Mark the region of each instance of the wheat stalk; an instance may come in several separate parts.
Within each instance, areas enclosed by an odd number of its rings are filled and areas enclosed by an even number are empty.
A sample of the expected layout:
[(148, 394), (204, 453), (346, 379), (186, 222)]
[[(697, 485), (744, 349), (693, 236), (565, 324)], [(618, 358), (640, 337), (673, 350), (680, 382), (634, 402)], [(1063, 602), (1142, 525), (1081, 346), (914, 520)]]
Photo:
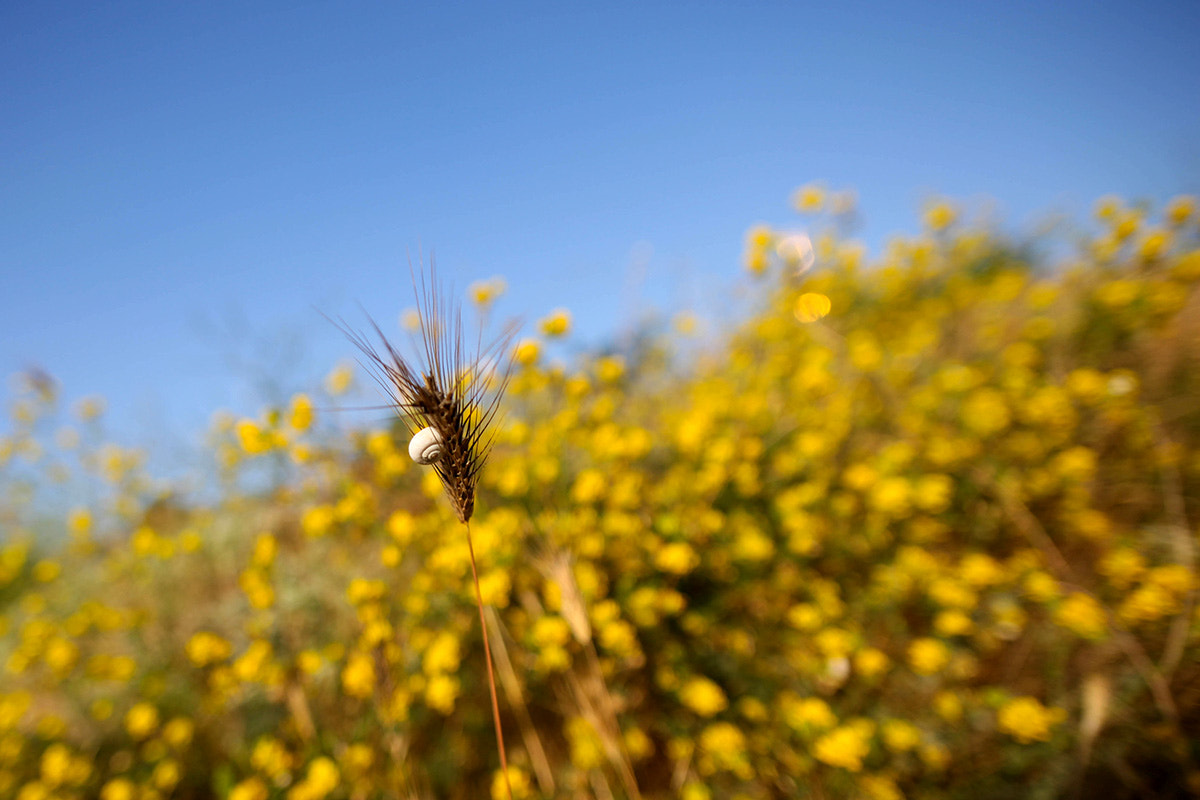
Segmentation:
[(484, 348), (481, 328), (473, 349), (466, 347), (460, 306), (443, 293), (432, 269), (428, 283), (422, 273), (412, 275), (420, 324), (420, 338), (413, 344), (421, 360), (412, 364), (390, 343), (373, 319), (369, 322), (383, 348), (381, 353), (366, 336), (342, 324), (338, 325), (369, 360), (367, 365), (388, 394), (395, 409), (412, 434), (431, 427), (440, 438), (441, 456), (432, 464), (456, 514), (465, 527), (477, 605), (479, 611), (498, 752), (510, 800), (514, 797), (509, 777), (491, 651), (469, 521), (473, 515), (478, 481), (494, 440), (494, 423), (510, 373), (511, 362), (510, 345), (518, 326), (510, 323), (491, 344)]

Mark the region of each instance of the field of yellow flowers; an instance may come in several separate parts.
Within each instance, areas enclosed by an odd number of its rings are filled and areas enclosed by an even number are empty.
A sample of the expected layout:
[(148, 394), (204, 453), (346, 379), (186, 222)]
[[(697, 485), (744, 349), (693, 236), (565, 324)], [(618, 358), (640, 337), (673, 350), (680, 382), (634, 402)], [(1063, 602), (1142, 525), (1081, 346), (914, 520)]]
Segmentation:
[[(794, 198), (812, 237), (759, 225), (748, 233), (745, 260), (755, 310), (733, 330), (714, 333), (690, 315), (626, 353), (590, 355), (563, 367), (546, 357), (547, 340), (570, 336), (570, 314), (556, 311), (516, 347), (511, 381), (472, 526), (516, 798), (839, 798), (1182, 797), (1200, 791), (1200, 615), (1197, 552), (1200, 517), (1200, 218), (1190, 197), (1154, 210), (1104, 198), (1063, 257), (960, 220), (952, 204), (928, 207), (922, 231), (871, 257), (839, 231), (846, 199), (810, 185)], [(410, 462), (401, 426), (363, 432), (324, 418), (355, 376), (342, 367), (321, 387), (255, 419), (220, 419), (209, 435), (218, 478), (201, 504), (146, 474), (142, 455), (102, 441), (103, 401), (93, 398), (61, 411), (51, 379), (29, 374), (12, 402), (13, 434), (0, 442), (0, 794), (24, 800), (504, 798), (466, 540), (434, 474)], [(500, 286), (474, 286), (473, 301), (486, 307)], [(38, 497), (68, 495), (52, 519)]]

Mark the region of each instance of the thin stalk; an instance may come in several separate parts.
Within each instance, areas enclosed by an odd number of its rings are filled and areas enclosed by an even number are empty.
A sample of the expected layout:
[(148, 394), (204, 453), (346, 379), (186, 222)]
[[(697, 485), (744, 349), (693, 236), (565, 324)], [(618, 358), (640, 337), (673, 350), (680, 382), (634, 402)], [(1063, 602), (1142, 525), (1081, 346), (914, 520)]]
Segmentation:
[(465, 523), (473, 579), (483, 639), (488, 680), (491, 698), (493, 718), (501, 767), (510, 800), (514, 797), (509, 776), (493, 666), (489, 638), (473, 546), (469, 522)]

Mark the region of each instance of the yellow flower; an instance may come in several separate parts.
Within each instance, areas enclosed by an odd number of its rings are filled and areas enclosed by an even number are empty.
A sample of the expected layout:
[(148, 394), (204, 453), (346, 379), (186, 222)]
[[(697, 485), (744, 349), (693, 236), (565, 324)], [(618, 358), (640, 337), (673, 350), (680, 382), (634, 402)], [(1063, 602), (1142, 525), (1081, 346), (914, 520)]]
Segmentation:
[(956, 723), (961, 719), (963, 712), (963, 705), (961, 700), (955, 693), (948, 691), (942, 691), (935, 696), (933, 707), (938, 716), (950, 723)]
[(68, 530), (73, 534), (78, 536), (85, 535), (90, 532), (93, 522), (91, 512), (83, 508), (74, 509), (69, 513), (67, 522)]
[(352, 387), (354, 374), (352, 366), (347, 363), (343, 363), (336, 366), (325, 378), (325, 386), (327, 391), (334, 396), (339, 396), (346, 393)]
[(654, 744), (651, 738), (640, 728), (635, 727), (626, 731), (623, 736), (623, 742), (632, 759), (636, 762), (647, 758), (654, 753)]
[(431, 643), (426, 647), (422, 660), (422, 669), (426, 675), (432, 676), (438, 673), (453, 673), (458, 669), (460, 662), (459, 640), (455, 635), (447, 631), (442, 631), (436, 635)]
[(891, 750), (895, 752), (907, 752), (915, 748), (921, 742), (921, 734), (917, 727), (906, 721), (898, 719), (884, 720), (881, 731), (884, 744)]
[(539, 647), (562, 646), (566, 644), (570, 637), (570, 629), (566, 620), (558, 616), (543, 616), (536, 620), (533, 626), (532, 638)]
[(964, 635), (971, 632), (974, 626), (971, 618), (959, 610), (946, 610), (939, 613), (935, 618), (934, 627), (938, 634), (944, 636), (951, 636)]
[(1042, 571), (1035, 571), (1027, 576), (1023, 583), (1024, 593), (1037, 602), (1048, 603), (1060, 596), (1059, 584), (1051, 575)]
[(1009, 410), (1002, 395), (994, 389), (982, 388), (969, 395), (963, 404), (961, 417), (967, 429), (981, 436), (989, 436), (1007, 428), (1011, 419)]
[(640, 651), (635, 629), (630, 623), (624, 620), (616, 620), (603, 625), (599, 629), (599, 640), (602, 647), (607, 651), (617, 657), (632, 657)]
[(186, 646), (186, 651), (189, 658), (196, 666), (202, 667), (228, 658), (232, 651), (230, 643), (223, 638), (213, 633), (205, 631), (200, 631), (193, 635), (189, 640)]
[(103, 787), (100, 794), (101, 800), (133, 800), (137, 796), (135, 787), (133, 783), (127, 779), (123, 778), (114, 778), (106, 783)]
[(1122, 207), (1120, 199), (1113, 195), (1107, 195), (1097, 200), (1094, 209), (1094, 213), (1097, 219), (1105, 221), (1114, 219)]
[(951, 225), (957, 217), (957, 212), (950, 204), (943, 202), (938, 202), (933, 205), (926, 211), (924, 221), (926, 226), (931, 230), (935, 232), (943, 231)]
[(998, 722), (1000, 730), (1025, 744), (1035, 741), (1049, 741), (1052, 727), (1065, 719), (1065, 710), (1058, 708), (1047, 708), (1033, 697), (1018, 697), (1007, 702), (998, 712)]
[(81, 399), (75, 404), (75, 413), (78, 418), (84, 421), (90, 421), (96, 419), (104, 413), (106, 403), (103, 397), (94, 396)]
[(810, 697), (798, 699), (793, 696), (785, 696), (781, 701), (781, 706), (785, 720), (789, 726), (798, 731), (803, 731), (807, 729), (824, 730), (832, 727), (837, 724), (837, 719), (825, 701), (815, 697)]
[(320, 537), (329, 532), (335, 520), (336, 515), (333, 507), (326, 504), (312, 507), (304, 512), (301, 519), (301, 526), (305, 534), (314, 538)]
[(765, 272), (768, 265), (768, 261), (766, 253), (760, 250), (749, 250), (744, 257), (744, 265), (747, 271), (757, 275)]
[(421, 319), (420, 312), (414, 308), (408, 308), (403, 311), (399, 318), (400, 326), (405, 330), (411, 332), (415, 332), (419, 330), (421, 326)]
[(130, 708), (125, 717), (125, 728), (134, 739), (144, 739), (151, 735), (157, 727), (159, 719), (157, 709), (149, 703), (141, 702)]
[(814, 754), (817, 759), (831, 766), (838, 767), (854, 772), (860, 771), (863, 765), (862, 761), (870, 752), (870, 738), (860, 726), (846, 725), (837, 728), (819, 738), (815, 744)]
[(243, 451), (249, 455), (255, 455), (263, 453), (271, 448), (271, 438), (254, 420), (244, 419), (236, 423), (235, 430), (239, 445)]
[(1115, 588), (1122, 590), (1127, 588), (1138, 578), (1143, 574), (1146, 568), (1144, 558), (1140, 552), (1128, 547), (1122, 547), (1111, 551), (1102, 558), (1099, 565), (1100, 573), (1108, 577), (1111, 585)]
[(1178, 603), (1175, 597), (1163, 586), (1153, 583), (1146, 583), (1129, 595), (1117, 610), (1117, 616), (1126, 623), (1152, 622), (1178, 611)]
[(810, 183), (797, 190), (792, 197), (793, 206), (801, 213), (819, 213), (824, 206), (826, 198), (826, 189), (819, 184)]
[(524, 366), (529, 366), (537, 362), (541, 352), (541, 345), (539, 341), (535, 339), (527, 338), (520, 341), (516, 346), (514, 353), (514, 360), (518, 363)]
[(774, 235), (769, 227), (764, 224), (759, 224), (752, 227), (748, 232), (746, 238), (746, 245), (748, 249), (755, 250), (767, 250), (772, 244), (774, 239)]
[(1098, 639), (1103, 638), (1107, 630), (1106, 617), (1103, 607), (1090, 595), (1080, 592), (1073, 592), (1065, 598), (1054, 614), (1055, 622), (1086, 639)]
[(675, 542), (664, 545), (655, 556), (655, 565), (664, 572), (679, 575), (686, 574), (699, 565), (700, 559), (692, 547), (685, 542)]
[(69, 749), (61, 743), (54, 743), (43, 752), (40, 764), (40, 773), (43, 782), (52, 787), (61, 785), (68, 780), (73, 762), (73, 758)]
[(822, 622), (822, 616), (818, 607), (811, 603), (801, 603), (790, 608), (787, 614), (787, 620), (792, 626), (804, 631), (813, 631), (819, 628)]
[(586, 469), (579, 474), (571, 490), (571, 497), (576, 503), (588, 504), (600, 499), (610, 486), (610, 478), (596, 469)]
[(1195, 585), (1196, 581), (1190, 569), (1182, 564), (1173, 564), (1153, 568), (1146, 577), (1146, 582), (1156, 584), (1174, 596), (1181, 597), (1190, 592)]
[(305, 778), (293, 787), (289, 792), (288, 796), (293, 800), (321, 800), (338, 787), (340, 780), (340, 772), (333, 760), (327, 757), (322, 756), (313, 760), (309, 765)]
[(169, 721), (163, 728), (162, 737), (168, 744), (177, 749), (181, 749), (190, 744), (194, 731), (194, 723), (189, 719), (182, 717), (176, 717)]
[(509, 766), (507, 772), (507, 782), (505, 778), (505, 772), (498, 770), (494, 771), (491, 789), (491, 797), (495, 800), (510, 800), (509, 788), (511, 788), (513, 800), (525, 800), (534, 796), (529, 774), (519, 767)]
[(884, 776), (874, 775), (864, 775), (859, 780), (859, 786), (866, 800), (904, 800), (904, 796), (893, 780)]
[(940, 671), (949, 663), (950, 657), (949, 651), (945, 644), (937, 640), (929, 638), (920, 638), (911, 643), (908, 650), (909, 662), (912, 667), (918, 674), (929, 675)]
[(707, 727), (700, 733), (699, 746), (711, 763), (714, 769), (731, 771), (739, 775), (751, 776), (753, 773), (747, 761), (746, 749), (746, 737), (736, 726), (727, 722), (718, 722)]
[(1174, 198), (1169, 202), (1165, 210), (1165, 216), (1169, 224), (1176, 227), (1185, 223), (1196, 213), (1197, 200), (1194, 196), (1182, 195)]
[(830, 658), (839, 658), (847, 656), (853, 648), (854, 638), (849, 632), (840, 628), (826, 628), (816, 635), (815, 642), (818, 650), (824, 655)]
[(166, 792), (170, 792), (178, 783), (181, 777), (181, 769), (179, 763), (173, 759), (165, 759), (157, 764), (152, 775), (152, 781), (156, 787)]
[(292, 398), (289, 414), (289, 424), (295, 431), (304, 431), (311, 427), (314, 417), (314, 410), (312, 402), (306, 394), (297, 394)]
[(619, 356), (604, 356), (597, 362), (596, 371), (596, 375), (601, 382), (611, 384), (619, 380), (625, 374), (625, 363), (623, 358)]
[(828, 315), (831, 309), (831, 301), (825, 294), (809, 292), (800, 295), (796, 300), (793, 312), (797, 320), (803, 323), (810, 323), (821, 319)]
[(865, 648), (854, 655), (854, 666), (857, 673), (868, 679), (878, 676), (888, 669), (890, 662), (886, 654), (876, 648)]
[(251, 765), (256, 769), (275, 781), (292, 767), (292, 757), (281, 741), (269, 736), (264, 736), (257, 740), (251, 753)]
[(690, 678), (678, 692), (682, 703), (703, 717), (709, 717), (727, 708), (728, 702), (725, 694), (716, 683), (703, 676)]
[(571, 314), (568, 310), (560, 308), (554, 311), (540, 322), (539, 325), (541, 332), (548, 337), (553, 338), (561, 337), (567, 334), (570, 328), (572, 320)]
[(674, 329), (683, 336), (690, 336), (695, 332), (698, 326), (698, 320), (694, 313), (685, 311), (675, 315), (672, 322)]
[(40, 582), (47, 583), (54, 581), (61, 573), (61, 565), (56, 561), (48, 559), (44, 559), (36, 563), (32, 571), (35, 579)]
[(915, 483), (912, 494), (913, 503), (920, 509), (933, 513), (938, 513), (945, 510), (949, 506), (952, 496), (954, 485), (952, 480), (949, 476), (941, 474), (922, 475)]
[(872, 487), (869, 497), (869, 504), (873, 509), (893, 517), (905, 516), (910, 509), (911, 487), (907, 479), (897, 476), (890, 476), (880, 480)]
[(268, 800), (269, 794), (269, 789), (265, 783), (261, 778), (254, 776), (240, 782), (233, 787), (229, 794), (228, 800)]
[(565, 729), (566, 736), (569, 743), (572, 763), (577, 769), (591, 769), (601, 766), (604, 762), (603, 746), (591, 725), (583, 717), (573, 717), (566, 722)]
[(338, 785), (340, 774), (336, 764), (330, 759), (326, 757), (320, 757), (310, 763), (306, 779), (311, 784), (315, 786), (321, 795), (328, 794)]
[(1117, 215), (1112, 221), (1113, 228), (1112, 233), (1115, 238), (1119, 241), (1125, 240), (1138, 230), (1142, 220), (1142, 214), (1138, 211), (1126, 211)]
[(270, 677), (269, 672), (271, 664), (272, 648), (270, 643), (261, 639), (255, 639), (250, 643), (245, 652), (236, 659), (231, 667), (235, 676), (243, 682), (266, 682)]
[(507, 287), (506, 283), (501, 277), (494, 277), (486, 281), (477, 281), (468, 286), (468, 293), (472, 302), (481, 307), (489, 306), (498, 297), (503, 294)]
[(374, 692), (376, 678), (374, 664), (370, 656), (360, 652), (354, 652), (348, 659), (342, 671), (341, 676), (342, 685), (347, 694), (354, 697), (363, 698), (370, 697)]
[(429, 680), (425, 690), (425, 700), (430, 707), (446, 715), (453, 712), (456, 699), (460, 690), (460, 682), (456, 677), (440, 674)]

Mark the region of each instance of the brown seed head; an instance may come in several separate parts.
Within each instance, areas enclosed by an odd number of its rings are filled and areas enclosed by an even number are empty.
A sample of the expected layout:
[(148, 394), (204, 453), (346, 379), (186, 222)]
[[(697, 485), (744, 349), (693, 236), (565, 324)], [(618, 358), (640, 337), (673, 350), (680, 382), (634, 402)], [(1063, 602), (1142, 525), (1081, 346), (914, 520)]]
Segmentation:
[[(463, 523), (473, 515), (476, 487), (495, 435), (492, 427), (509, 375), (511, 363), (510, 343), (518, 326), (510, 323), (490, 345), (483, 347), (482, 330), (470, 350), (465, 343), (460, 305), (444, 295), (432, 270), (429, 282), (415, 274), (413, 280), (420, 322), (420, 339), (414, 338), (414, 349), (419, 352), (419, 362), (406, 360), (371, 319), (371, 325), (383, 348), (381, 353), (365, 335), (339, 325), (368, 360), (367, 364), (391, 398), (394, 406), (413, 434), (427, 426), (435, 428), (442, 437), (443, 457), (433, 465), (457, 515)], [(494, 373), (497, 379), (489, 380), (488, 373)]]

